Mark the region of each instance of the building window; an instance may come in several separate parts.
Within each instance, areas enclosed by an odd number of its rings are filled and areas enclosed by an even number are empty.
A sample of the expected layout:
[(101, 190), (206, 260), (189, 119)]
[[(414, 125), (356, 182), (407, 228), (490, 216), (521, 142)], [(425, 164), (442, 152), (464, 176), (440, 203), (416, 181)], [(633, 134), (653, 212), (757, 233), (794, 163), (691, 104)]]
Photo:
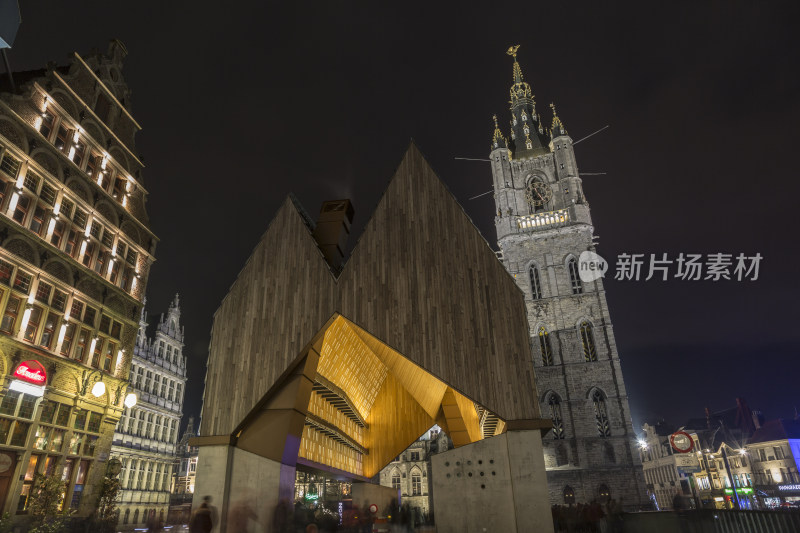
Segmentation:
[(392, 475), (391, 479), (392, 487), (395, 490), (400, 490), (401, 484), (401, 478), (399, 473), (396, 469)]
[(542, 362), (544, 366), (549, 366), (553, 365), (553, 356), (552, 347), (549, 338), (549, 334), (544, 326), (540, 326), (538, 333), (539, 340), (542, 357)]
[(419, 461), (420, 459), (420, 453), (417, 451), (412, 451), (410, 455), (411, 455), (411, 461)]
[(37, 205), (30, 223), (30, 230), (39, 236), (42, 236), (42, 232), (43, 232), (46, 213), (44, 207)]
[(600, 500), (603, 504), (604, 503), (609, 501), (611, 496), (609, 487), (605, 484), (601, 484), (598, 491), (599, 492)]
[(42, 112), (42, 119), (41, 124), (39, 128), (39, 132), (48, 140), (55, 126), (55, 116), (48, 111)]
[(41, 346), (49, 350), (52, 348), (53, 341), (55, 338), (55, 330), (57, 325), (60, 321), (60, 317), (52, 312), (49, 312), (45, 321), (42, 336), (40, 342)]
[(597, 361), (597, 356), (595, 343), (593, 333), (593, 327), (589, 322), (583, 321), (580, 326), (580, 333), (583, 349), (585, 360), (587, 362)]
[(65, 227), (65, 223), (59, 220), (54, 223), (53, 228), (53, 232), (51, 236), (50, 242), (54, 247), (59, 248), (62, 241)]
[(80, 361), (85, 361), (87, 356), (87, 350), (89, 342), (90, 335), (90, 331), (82, 328), (79, 333), (76, 344), (76, 349), (73, 358)]
[(36, 337), (40, 323), (42, 315), (42, 309), (37, 306), (32, 306), (28, 322), (25, 331), (23, 338), (29, 342), (33, 342)]
[(575, 503), (575, 497), (574, 490), (570, 486), (566, 486), (563, 491), (564, 503), (568, 505)]
[(552, 393), (548, 396), (548, 401), (553, 427), (553, 437), (557, 440), (564, 439), (564, 428), (559, 395)]
[(53, 142), (54, 146), (59, 150), (64, 151), (68, 151), (69, 143), (70, 132), (63, 125), (58, 128), (57, 132), (56, 137)]
[(419, 471), (414, 471), (412, 474), (412, 496), (422, 495), (421, 486), (421, 477)]
[(568, 269), (570, 278), (572, 293), (575, 294), (579, 294), (583, 293), (583, 289), (582, 282), (579, 275), (577, 260), (574, 257), (569, 260), (568, 265)]
[(0, 283), (1, 283), (7, 286), (11, 286), (11, 280), (13, 269), (13, 265), (2, 260), (0, 260)]
[(43, 185), (39, 195), (42, 200), (51, 206), (55, 204), (56, 195), (56, 191), (49, 184), (45, 183)]
[(532, 294), (533, 299), (537, 300), (542, 298), (542, 293), (539, 272), (538, 268), (533, 264), (529, 269), (529, 276)]
[(15, 324), (18, 314), (21, 301), (18, 297), (10, 296), (8, 300), (0, 326), (0, 331), (10, 334), (13, 334)]
[(595, 390), (592, 394), (591, 398), (593, 403), (597, 428), (599, 435), (603, 437), (607, 437), (611, 435), (609, 421), (607, 412), (605, 395), (600, 390)]
[(78, 471), (69, 508), (72, 509), (77, 510), (79, 506), (90, 463), (88, 460), (81, 460), (78, 467)]
[(29, 293), (32, 280), (32, 276), (18, 269), (14, 284), (14, 289), (27, 294)]

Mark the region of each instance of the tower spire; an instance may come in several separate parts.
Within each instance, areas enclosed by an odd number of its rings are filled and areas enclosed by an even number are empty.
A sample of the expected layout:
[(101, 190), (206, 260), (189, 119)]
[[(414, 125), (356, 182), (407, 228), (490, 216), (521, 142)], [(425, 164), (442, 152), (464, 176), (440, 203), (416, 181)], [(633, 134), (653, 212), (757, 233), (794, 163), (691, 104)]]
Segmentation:
[(513, 58), (513, 83), (510, 89), (511, 130), (509, 146), (512, 155), (515, 159), (535, 157), (549, 152), (549, 140), (541, 127), (540, 120), (535, 107), (535, 99), (530, 86), (524, 79), (521, 68), (517, 60), (517, 53), (520, 45), (513, 45), (505, 52)]

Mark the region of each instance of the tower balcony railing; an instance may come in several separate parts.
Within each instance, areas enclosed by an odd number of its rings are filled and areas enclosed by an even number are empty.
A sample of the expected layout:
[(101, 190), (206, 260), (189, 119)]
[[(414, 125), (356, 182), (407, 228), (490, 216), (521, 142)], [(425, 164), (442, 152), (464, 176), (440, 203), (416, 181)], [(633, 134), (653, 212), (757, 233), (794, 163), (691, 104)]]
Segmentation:
[(548, 229), (561, 226), (568, 224), (571, 219), (569, 209), (560, 209), (555, 211), (536, 213), (524, 216), (517, 217), (517, 224), (519, 229), (523, 231), (532, 231)]

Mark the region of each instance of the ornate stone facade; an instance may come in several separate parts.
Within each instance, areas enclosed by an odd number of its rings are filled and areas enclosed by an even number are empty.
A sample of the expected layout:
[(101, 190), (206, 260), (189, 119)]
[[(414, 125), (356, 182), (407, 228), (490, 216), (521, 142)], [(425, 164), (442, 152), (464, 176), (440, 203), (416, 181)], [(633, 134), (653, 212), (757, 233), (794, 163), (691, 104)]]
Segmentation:
[(140, 128), (130, 113), (130, 93), (120, 71), (127, 51), (120, 41), (112, 41), (106, 53), (92, 52), (87, 58), (73, 53), (67, 65), (14, 74), (18, 90), (0, 93), (0, 347), (0, 512), (9, 512), (16, 522), (25, 522), (33, 485), (39, 476), (58, 476), (66, 483), (62, 508), (75, 510), (76, 516), (87, 516), (94, 511), (101, 480), (105, 474), (114, 428), (123, 409), (141, 302), (157, 240), (150, 230), (144, 204), (147, 193), (142, 182), (140, 164), (133, 137)]
[(147, 523), (148, 518), (155, 517), (165, 521), (168, 515), (173, 472), (177, 458), (177, 441), (186, 383), (186, 357), (183, 352), (184, 331), (180, 323), (179, 298), (176, 294), (166, 314), (162, 314), (152, 339), (147, 337), (147, 323), (144, 308), (141, 316), (130, 376), (130, 386), (140, 399), (137, 405), (124, 411), (117, 426), (111, 453), (123, 463), (120, 475), (121, 491), (119, 506), (119, 527), (132, 529)]
[(495, 120), (490, 157), (496, 206), (496, 229), (502, 262), (526, 297), (531, 347), (542, 415), (552, 418), (554, 429), (544, 440), (550, 497), (553, 504), (619, 498), (630, 507), (645, 500), (641, 463), (635, 448), (630, 412), (602, 279), (584, 281), (581, 277), (579, 258), (583, 252), (595, 252), (594, 235), (589, 206), (584, 195), (573, 148), (573, 142), (551, 103), (553, 118), (551, 128), (546, 127), (536, 109), (534, 96), (516, 60), (516, 47), (508, 51), (514, 58), (511, 97), (510, 139), (506, 139)]
[(431, 479), (431, 456), (435, 454), (452, 448), (452, 441), (435, 425), (380, 472), (380, 484), (387, 487), (391, 487), (398, 491), (400, 505), (408, 504), (418, 523), (433, 510), (433, 496)]

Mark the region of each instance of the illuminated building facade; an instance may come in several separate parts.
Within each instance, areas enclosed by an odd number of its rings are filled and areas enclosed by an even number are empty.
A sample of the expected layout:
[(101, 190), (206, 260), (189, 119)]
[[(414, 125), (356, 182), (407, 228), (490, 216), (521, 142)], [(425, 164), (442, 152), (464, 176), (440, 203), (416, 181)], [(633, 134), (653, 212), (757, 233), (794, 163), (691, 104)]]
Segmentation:
[(437, 453), (443, 452), (452, 447), (448, 437), (438, 426), (434, 426), (398, 456), (380, 472), (380, 484), (397, 490), (399, 494), (399, 501), (401, 505), (408, 504), (415, 516), (418, 522), (433, 510), (433, 495), (431, 479), (431, 456)]
[(187, 427), (178, 443), (172, 478), (168, 522), (173, 524), (180, 523), (189, 523), (197, 469), (198, 448), (189, 444), (189, 439), (197, 436), (197, 431), (194, 422), (194, 417), (189, 417)]
[(21, 521), (27, 512), (31, 488), (37, 474), (60, 477), (67, 485), (62, 508), (75, 510), (77, 516), (86, 516), (92, 511), (109, 456), (113, 432), (128, 397), (127, 382), (136, 336), (137, 320), (156, 243), (145, 209), (146, 192), (141, 181), (142, 166), (133, 139), (140, 127), (130, 113), (130, 92), (121, 74), (126, 48), (114, 40), (105, 54), (96, 51), (85, 57), (73, 53), (68, 65), (14, 74), (17, 90), (0, 92), (0, 349), (0, 509)]
[(510, 139), (504, 136), (495, 120), (490, 159), (494, 185), (497, 239), (504, 266), (515, 279), (525, 297), (540, 411), (553, 422), (553, 431), (544, 441), (551, 502), (557, 504), (622, 498), (628, 506), (643, 502), (645, 492), (628, 402), (602, 279), (583, 281), (579, 267), (581, 253), (595, 251), (593, 227), (573, 148), (573, 142), (554, 108), (551, 127), (546, 127), (537, 109), (531, 87), (524, 80), (514, 47), (508, 51), (514, 57), (510, 107)]
[(119, 527), (131, 529), (146, 523), (149, 517), (156, 517), (165, 522), (168, 514), (173, 473), (178, 450), (177, 443), (186, 383), (186, 357), (183, 351), (184, 331), (180, 321), (181, 314), (179, 298), (177, 294), (165, 314), (161, 315), (153, 337), (148, 339), (146, 313), (142, 310), (130, 374), (130, 388), (140, 400), (134, 407), (125, 409), (117, 426), (111, 451), (112, 455), (121, 461), (122, 469), (119, 475), (121, 489), (119, 503)]

